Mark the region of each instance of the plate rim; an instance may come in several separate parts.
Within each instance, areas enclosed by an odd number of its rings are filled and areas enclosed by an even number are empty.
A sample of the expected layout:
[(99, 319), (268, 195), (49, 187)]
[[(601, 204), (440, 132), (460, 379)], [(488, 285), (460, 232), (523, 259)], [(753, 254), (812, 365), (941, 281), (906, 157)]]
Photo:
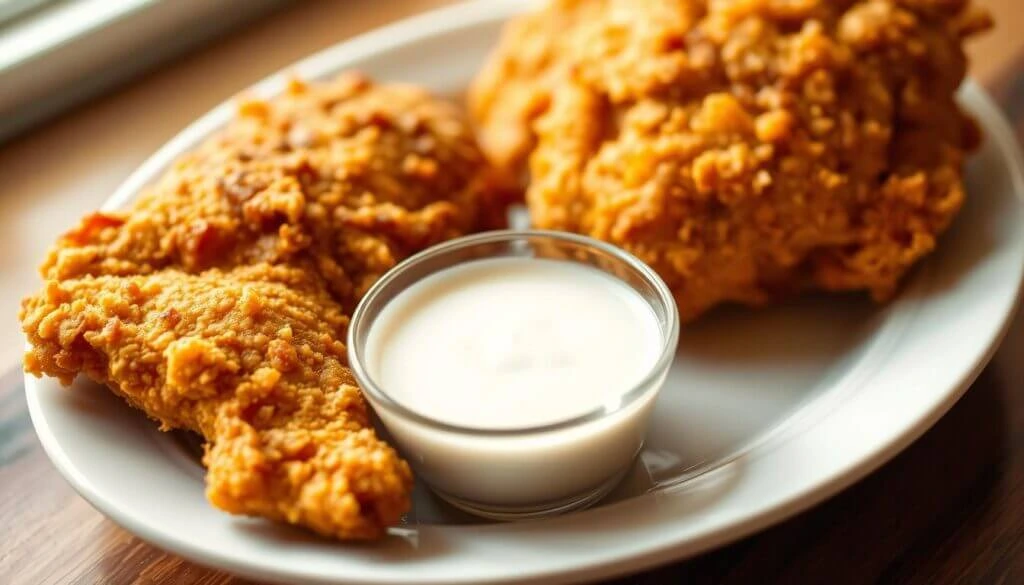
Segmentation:
[[(687, 539), (671, 540), (637, 553), (612, 555), (604, 562), (522, 575), (466, 575), (460, 582), (497, 582), (608, 577), (655, 566), (702, 552), (748, 535), (812, 507), (869, 474), (903, 450), (927, 430), (959, 400), (993, 356), (1012, 323), (1021, 295), (1023, 269), (1012, 284), (1012, 300), (995, 333), (957, 380), (950, 382), (941, 400), (900, 431), (895, 438), (866, 457), (843, 466), (843, 471), (800, 489), (783, 502), (697, 537), (702, 543), (697, 547)], [(310, 77), (322, 77), (350, 62), (381, 51), (507, 17), (533, 3), (521, 0), (476, 0), (424, 13), (336, 44), (263, 79), (248, 90), (261, 96), (275, 92), (293, 72)], [(26, 374), (25, 387), (31, 419), (46, 453), (62, 475), (84, 499), (123, 528), (158, 547), (205, 565), (256, 578), (303, 579), (322, 583), (342, 577), (368, 583), (395, 582), (390, 575), (382, 579), (371, 574), (351, 575), (301, 574), (241, 563), (219, 551), (206, 549), (183, 538), (164, 534), (120, 511), (118, 505), (97, 492), (89, 479), (69, 460), (49, 427), (36, 392), (29, 390), (42, 382)], [(133, 172), (102, 207), (107, 210), (122, 206), (175, 158), (229, 119), (235, 101), (230, 97), (176, 135)], [(1024, 166), (1019, 146), (1003, 114), (984, 90), (968, 79), (963, 89), (972, 98), (971, 111), (978, 118), (1011, 176), (1017, 206), (1024, 204)], [(428, 576), (412, 575), (403, 583), (454, 582), (449, 576), (439, 581)], [(830, 414), (813, 423), (822, 425)]]

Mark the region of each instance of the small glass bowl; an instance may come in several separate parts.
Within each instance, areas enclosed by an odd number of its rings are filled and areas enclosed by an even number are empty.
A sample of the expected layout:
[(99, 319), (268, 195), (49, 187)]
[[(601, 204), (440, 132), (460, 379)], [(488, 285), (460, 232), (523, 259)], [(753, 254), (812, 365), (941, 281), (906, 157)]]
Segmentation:
[[(384, 275), (368, 292), (353, 314), (348, 333), (348, 355), (355, 377), (384, 427), (420, 478), (440, 497), (468, 512), (491, 519), (508, 520), (546, 516), (589, 506), (607, 494), (626, 474), (644, 443), (650, 412), (675, 354), (680, 329), (676, 304), (666, 284), (651, 268), (624, 250), (590, 238), (563, 232), (506, 230), (468, 236), (440, 244), (409, 258)], [(507, 429), (483, 429), (454, 425), (427, 417), (404, 406), (373, 380), (364, 358), (372, 326), (386, 304), (415, 282), (444, 269), (468, 261), (511, 256), (572, 261), (595, 268), (620, 279), (648, 303), (657, 320), (662, 339), (662, 350), (653, 367), (640, 383), (622, 393), (619, 399), (579, 416), (551, 424)]]

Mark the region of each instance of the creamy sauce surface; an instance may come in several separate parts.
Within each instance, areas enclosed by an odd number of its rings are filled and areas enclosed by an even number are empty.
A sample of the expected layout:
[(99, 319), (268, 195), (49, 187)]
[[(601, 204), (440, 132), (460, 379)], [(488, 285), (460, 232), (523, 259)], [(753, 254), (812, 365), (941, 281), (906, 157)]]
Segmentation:
[(553, 423), (589, 412), (603, 404), (614, 404), (652, 370), (662, 347), (660, 327), (650, 306), (626, 284), (599, 270), (568, 261), (510, 257), (471, 261), (428, 276), (402, 292), (385, 306), (369, 334), (366, 357), (370, 376), (385, 393), (411, 410), (447, 423), (480, 428), (502, 429)]

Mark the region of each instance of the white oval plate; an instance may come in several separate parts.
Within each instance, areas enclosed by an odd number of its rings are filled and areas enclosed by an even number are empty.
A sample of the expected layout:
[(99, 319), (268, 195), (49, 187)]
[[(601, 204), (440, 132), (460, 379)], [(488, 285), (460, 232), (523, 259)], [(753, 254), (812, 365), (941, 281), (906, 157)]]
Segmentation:
[[(179, 439), (164, 433), (104, 390), (82, 380), (69, 392), (51, 380), (25, 379), (31, 417), (47, 454), (81, 495), (123, 527), (154, 544), (204, 564), (256, 578), (305, 583), (461, 583), (585, 579), (622, 573), (694, 554), (744, 536), (823, 500), (885, 462), (927, 429), (956, 401), (990, 358), (1014, 311), (1024, 268), (1024, 212), (1019, 196), (1024, 193), (1021, 158), (1010, 129), (982, 90), (969, 82), (962, 91), (963, 104), (979, 118), (988, 140), (968, 169), (969, 202), (935, 255), (917, 270), (899, 298), (884, 308), (846, 297), (814, 297), (759, 311), (737, 309), (719, 312), (684, 330), (679, 354), (657, 408), (652, 433), (636, 471), (608, 501), (594, 509), (558, 518), (511, 524), (479, 523), (448, 510), (420, 490), (406, 526), (376, 545), (348, 545), (316, 538), (296, 529), (225, 515), (204, 500), (201, 468)], [(454, 96), (463, 89), (494, 42), (503, 21), (523, 8), (523, 2), (488, 0), (449, 8), (394, 25), (330, 49), (298, 64), (290, 71), (314, 79), (357, 67), (382, 80), (410, 80)], [(174, 158), (226, 122), (233, 110), (228, 103), (206, 115), (176, 137), (133, 174), (108, 203), (108, 208), (122, 206)], [(258, 94), (273, 94), (283, 85), (283, 76), (274, 76), (253, 89)]]

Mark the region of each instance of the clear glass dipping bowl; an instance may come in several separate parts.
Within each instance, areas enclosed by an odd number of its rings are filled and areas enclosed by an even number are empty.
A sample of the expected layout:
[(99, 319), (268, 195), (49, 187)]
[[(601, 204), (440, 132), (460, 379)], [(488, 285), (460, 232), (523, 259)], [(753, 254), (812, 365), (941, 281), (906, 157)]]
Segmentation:
[[(679, 331), (678, 312), (669, 288), (651, 268), (624, 250), (590, 238), (562, 232), (507, 230), (468, 236), (440, 244), (411, 257), (384, 275), (368, 292), (355, 311), (348, 332), (348, 356), (356, 378), (384, 427), (418, 476), (439, 496), (460, 509), (488, 518), (506, 520), (546, 516), (589, 506), (611, 491), (631, 467), (644, 442), (650, 413), (675, 354)], [(414, 412), (393, 398), (371, 377), (365, 358), (370, 331), (385, 305), (415, 282), (444, 269), (468, 261), (511, 256), (571, 261), (595, 268), (620, 279), (648, 303), (657, 321), (663, 348), (651, 371), (634, 387), (624, 389), (619, 399), (579, 416), (551, 424), (509, 429), (485, 429), (453, 425)]]

